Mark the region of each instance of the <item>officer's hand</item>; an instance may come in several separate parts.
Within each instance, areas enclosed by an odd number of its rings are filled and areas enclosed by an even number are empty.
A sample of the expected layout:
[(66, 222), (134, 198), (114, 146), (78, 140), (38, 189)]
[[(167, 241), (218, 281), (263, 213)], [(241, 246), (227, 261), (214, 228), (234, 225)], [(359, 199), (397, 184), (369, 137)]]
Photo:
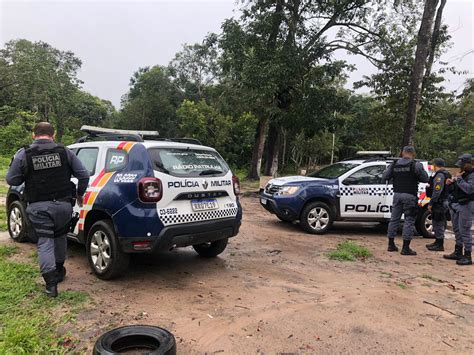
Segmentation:
[(458, 172), (457, 172), (455, 176), (458, 178), (462, 177), (464, 173), (464, 171), (460, 171)]
[(446, 180), (446, 184), (449, 185), (450, 185), (455, 181), (451, 178), (450, 178)]
[(83, 207), (83, 196), (77, 196), (77, 204), (79, 207)]

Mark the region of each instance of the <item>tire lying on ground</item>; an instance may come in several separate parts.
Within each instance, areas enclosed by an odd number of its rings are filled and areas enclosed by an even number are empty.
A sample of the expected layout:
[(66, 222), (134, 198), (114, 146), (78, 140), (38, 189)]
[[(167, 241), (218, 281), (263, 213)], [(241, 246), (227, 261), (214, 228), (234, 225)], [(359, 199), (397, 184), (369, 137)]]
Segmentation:
[(136, 325), (134, 326), (126, 326), (114, 329), (104, 334), (96, 341), (93, 352), (94, 355), (102, 355), (121, 354), (119, 353), (134, 351), (134, 353), (141, 353), (163, 355), (176, 355), (176, 343), (173, 334), (162, 328), (152, 326)]

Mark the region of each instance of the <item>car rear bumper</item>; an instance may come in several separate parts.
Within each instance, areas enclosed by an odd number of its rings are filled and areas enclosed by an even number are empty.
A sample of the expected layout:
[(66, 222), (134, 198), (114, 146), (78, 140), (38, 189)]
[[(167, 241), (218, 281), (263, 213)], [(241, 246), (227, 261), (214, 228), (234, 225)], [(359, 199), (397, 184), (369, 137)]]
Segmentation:
[[(123, 251), (129, 253), (167, 251), (176, 247), (182, 247), (204, 243), (232, 237), (238, 234), (242, 220), (238, 218), (227, 218), (218, 220), (176, 225), (164, 227), (158, 236), (129, 238), (119, 238), (120, 243)], [(137, 249), (137, 243), (143, 246)]]

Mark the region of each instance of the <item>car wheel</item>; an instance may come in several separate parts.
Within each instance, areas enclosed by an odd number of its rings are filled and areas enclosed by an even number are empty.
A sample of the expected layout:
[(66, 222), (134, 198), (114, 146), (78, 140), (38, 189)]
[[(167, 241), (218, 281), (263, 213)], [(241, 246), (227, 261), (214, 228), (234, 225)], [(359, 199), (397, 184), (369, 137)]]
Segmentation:
[(104, 334), (96, 341), (93, 352), (94, 355), (109, 355), (123, 353), (131, 353), (169, 355), (176, 355), (176, 342), (173, 334), (166, 330), (160, 327), (136, 325), (138, 326), (126, 326), (114, 329)]
[(8, 224), (8, 228), (9, 234), (12, 239), (17, 242), (23, 242), (28, 241), (28, 232), (27, 234), (28, 226), (27, 217), (26, 212), (24, 207), (20, 201), (14, 201), (9, 205), (8, 212), (8, 219), (7, 217)]
[(216, 241), (205, 243), (194, 245), (193, 246), (194, 250), (202, 257), (211, 258), (211, 257), (215, 257), (220, 254), (225, 250), (228, 243), (228, 238), (224, 238)]
[(322, 202), (313, 202), (305, 206), (301, 214), (300, 223), (301, 227), (307, 232), (313, 234), (323, 234), (327, 232), (332, 226), (334, 219), (332, 212), (328, 205)]
[(89, 264), (96, 276), (101, 279), (107, 280), (115, 278), (124, 272), (128, 267), (130, 256), (121, 250), (118, 240), (111, 222), (106, 220), (102, 220), (95, 223), (90, 230), (88, 234), (86, 249)]
[(416, 226), (415, 226), (418, 233), (425, 238), (434, 238), (433, 228), (432, 221), (432, 217), (431, 212), (426, 209), (425, 208), (418, 218), (416, 222)]

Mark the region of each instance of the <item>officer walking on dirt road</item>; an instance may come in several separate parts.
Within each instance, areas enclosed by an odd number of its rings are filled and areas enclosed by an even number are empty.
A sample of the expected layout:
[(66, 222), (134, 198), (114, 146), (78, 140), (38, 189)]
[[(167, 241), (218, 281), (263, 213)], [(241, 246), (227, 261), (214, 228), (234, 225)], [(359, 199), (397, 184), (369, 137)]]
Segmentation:
[[(46, 284), (45, 292), (48, 297), (57, 297), (57, 284), (63, 280), (66, 274), (64, 263), (66, 257), (67, 243), (66, 235), (69, 230), (72, 214), (73, 199), (77, 198), (78, 205), (82, 207), (83, 195), (88, 187), (89, 173), (73, 152), (61, 145), (54, 143), (54, 128), (50, 123), (40, 122), (35, 127), (33, 133), (34, 142), (28, 147), (20, 149), (13, 158), (6, 177), (7, 183), (15, 186), (25, 183), (25, 190), (24, 195), (28, 205), (26, 210), (29, 220), (35, 231), (38, 238), (37, 248), (39, 256), (40, 270)], [(78, 179), (77, 194), (71, 180), (71, 175)]]
[[(453, 191), (450, 197), (450, 205), (452, 218), (453, 230), (455, 234), (456, 242), (454, 252), (448, 255), (444, 255), (445, 259), (456, 260), (457, 265), (472, 265), (472, 259), (471, 255), (472, 249), (472, 233), (471, 229), (474, 216), (474, 173), (473, 156), (470, 154), (462, 154), (456, 164), (461, 169), (453, 179), (449, 179), (447, 183), (453, 186)], [(464, 255), (461, 253), (464, 245)]]
[(431, 198), (427, 209), (431, 212), (433, 229), (435, 236), (435, 242), (426, 245), (427, 249), (431, 251), (444, 251), (444, 242), (446, 223), (447, 223), (446, 214), (448, 211), (448, 187), (446, 183), (452, 176), (445, 168), (445, 161), (440, 158), (433, 159), (433, 164), (435, 173), (429, 180), (429, 185), (426, 190), (427, 196)]
[(421, 163), (414, 160), (416, 153), (413, 146), (405, 146), (402, 151), (402, 157), (390, 165), (384, 173), (383, 180), (388, 181), (393, 179), (393, 189), (394, 193), (392, 211), (387, 233), (388, 239), (388, 252), (395, 252), (399, 250), (394, 241), (401, 218), (404, 213), (403, 238), (403, 246), (401, 252), (402, 255), (416, 255), (416, 252), (410, 249), (410, 243), (413, 237), (417, 212), (418, 192), (418, 186), (419, 182), (428, 182), (429, 178)]

